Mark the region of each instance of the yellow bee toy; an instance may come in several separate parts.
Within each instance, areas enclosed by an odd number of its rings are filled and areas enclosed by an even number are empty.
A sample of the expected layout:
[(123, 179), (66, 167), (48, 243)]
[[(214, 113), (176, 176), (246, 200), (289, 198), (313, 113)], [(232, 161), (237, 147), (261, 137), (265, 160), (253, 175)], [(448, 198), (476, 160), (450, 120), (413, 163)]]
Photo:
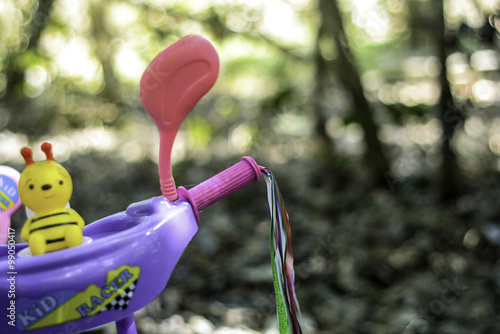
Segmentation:
[(29, 247), (33, 255), (39, 255), (49, 252), (80, 245), (83, 239), (82, 230), (85, 224), (80, 215), (75, 210), (65, 207), (71, 197), (73, 189), (72, 179), (66, 169), (54, 161), (52, 150), (52, 146), (49, 142), (45, 142), (40, 146), (47, 158), (43, 161), (34, 163), (31, 148), (27, 147), (22, 148), (21, 153), (25, 160), (26, 166), (20, 177), (19, 184), (19, 195), (24, 205), (35, 212), (35, 216), (28, 219), (21, 232), (21, 238), (29, 243)]

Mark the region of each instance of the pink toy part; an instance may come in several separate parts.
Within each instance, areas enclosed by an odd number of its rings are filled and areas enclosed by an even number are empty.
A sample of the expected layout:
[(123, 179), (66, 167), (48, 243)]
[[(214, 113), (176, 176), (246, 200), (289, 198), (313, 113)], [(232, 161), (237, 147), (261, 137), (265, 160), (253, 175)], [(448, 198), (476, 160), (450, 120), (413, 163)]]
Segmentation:
[(179, 187), (179, 197), (184, 198), (192, 205), (197, 221), (199, 218), (199, 212), (218, 201), (252, 182), (259, 180), (261, 175), (260, 169), (256, 162), (251, 157), (243, 157), (239, 162), (187, 191), (184, 187)]
[(177, 191), (172, 174), (171, 161), (171, 154), (175, 137), (182, 122), (186, 116), (196, 104), (214, 85), (219, 73), (219, 59), (215, 49), (211, 43), (203, 37), (195, 35), (190, 35), (176, 42), (160, 53), (150, 64), (142, 76), (140, 84), (140, 96), (144, 107), (153, 119), (156, 124), (160, 134), (160, 145), (159, 166), (160, 182), (163, 196), (173, 202), (177, 198)]
[(6, 244), (8, 240), (9, 231), (11, 220), (10, 222), (11, 217), (18, 209), (21, 205), (21, 201), (18, 192), (18, 182), (21, 174), (16, 170), (10, 167), (4, 166), (0, 166), (0, 244)]

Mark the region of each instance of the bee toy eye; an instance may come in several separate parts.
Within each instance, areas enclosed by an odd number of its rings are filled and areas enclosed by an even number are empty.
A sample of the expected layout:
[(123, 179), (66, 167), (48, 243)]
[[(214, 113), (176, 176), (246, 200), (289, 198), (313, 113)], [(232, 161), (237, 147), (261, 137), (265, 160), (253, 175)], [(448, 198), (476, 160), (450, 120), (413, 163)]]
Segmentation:
[(60, 185), (63, 185), (64, 182), (61, 180), (59, 182)]
[(34, 185), (30, 184), (32, 185), (29, 185), (29, 189), (33, 190), (34, 189)]

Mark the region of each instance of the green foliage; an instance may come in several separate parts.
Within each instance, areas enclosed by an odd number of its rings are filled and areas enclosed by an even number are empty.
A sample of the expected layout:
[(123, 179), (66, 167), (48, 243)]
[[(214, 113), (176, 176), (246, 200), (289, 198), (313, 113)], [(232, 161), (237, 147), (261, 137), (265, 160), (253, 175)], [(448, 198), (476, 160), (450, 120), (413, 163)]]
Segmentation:
[(199, 116), (195, 115), (187, 120), (187, 128), (190, 134), (190, 139), (192, 142), (193, 149), (194, 148), (206, 147), (210, 141), (212, 137), (212, 127), (208, 121)]

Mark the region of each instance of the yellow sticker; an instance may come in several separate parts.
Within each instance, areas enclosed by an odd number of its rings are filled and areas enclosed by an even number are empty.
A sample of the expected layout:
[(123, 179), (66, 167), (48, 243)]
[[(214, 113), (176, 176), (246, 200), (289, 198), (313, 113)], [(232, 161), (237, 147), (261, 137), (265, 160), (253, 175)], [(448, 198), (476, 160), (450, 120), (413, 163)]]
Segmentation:
[[(49, 313), (29, 326), (25, 328), (29, 330), (42, 328), (89, 317), (97, 314), (100, 312), (115, 309), (125, 309), (133, 294), (140, 272), (140, 266), (132, 267), (125, 265), (117, 269), (108, 272), (106, 282), (103, 286), (98, 286), (94, 284), (89, 285), (85, 290), (76, 294), (62, 303), (59, 307), (55, 308)], [(42, 300), (45, 304), (58, 305), (56, 294), (43, 296)], [(120, 296), (126, 296), (124, 299)]]

